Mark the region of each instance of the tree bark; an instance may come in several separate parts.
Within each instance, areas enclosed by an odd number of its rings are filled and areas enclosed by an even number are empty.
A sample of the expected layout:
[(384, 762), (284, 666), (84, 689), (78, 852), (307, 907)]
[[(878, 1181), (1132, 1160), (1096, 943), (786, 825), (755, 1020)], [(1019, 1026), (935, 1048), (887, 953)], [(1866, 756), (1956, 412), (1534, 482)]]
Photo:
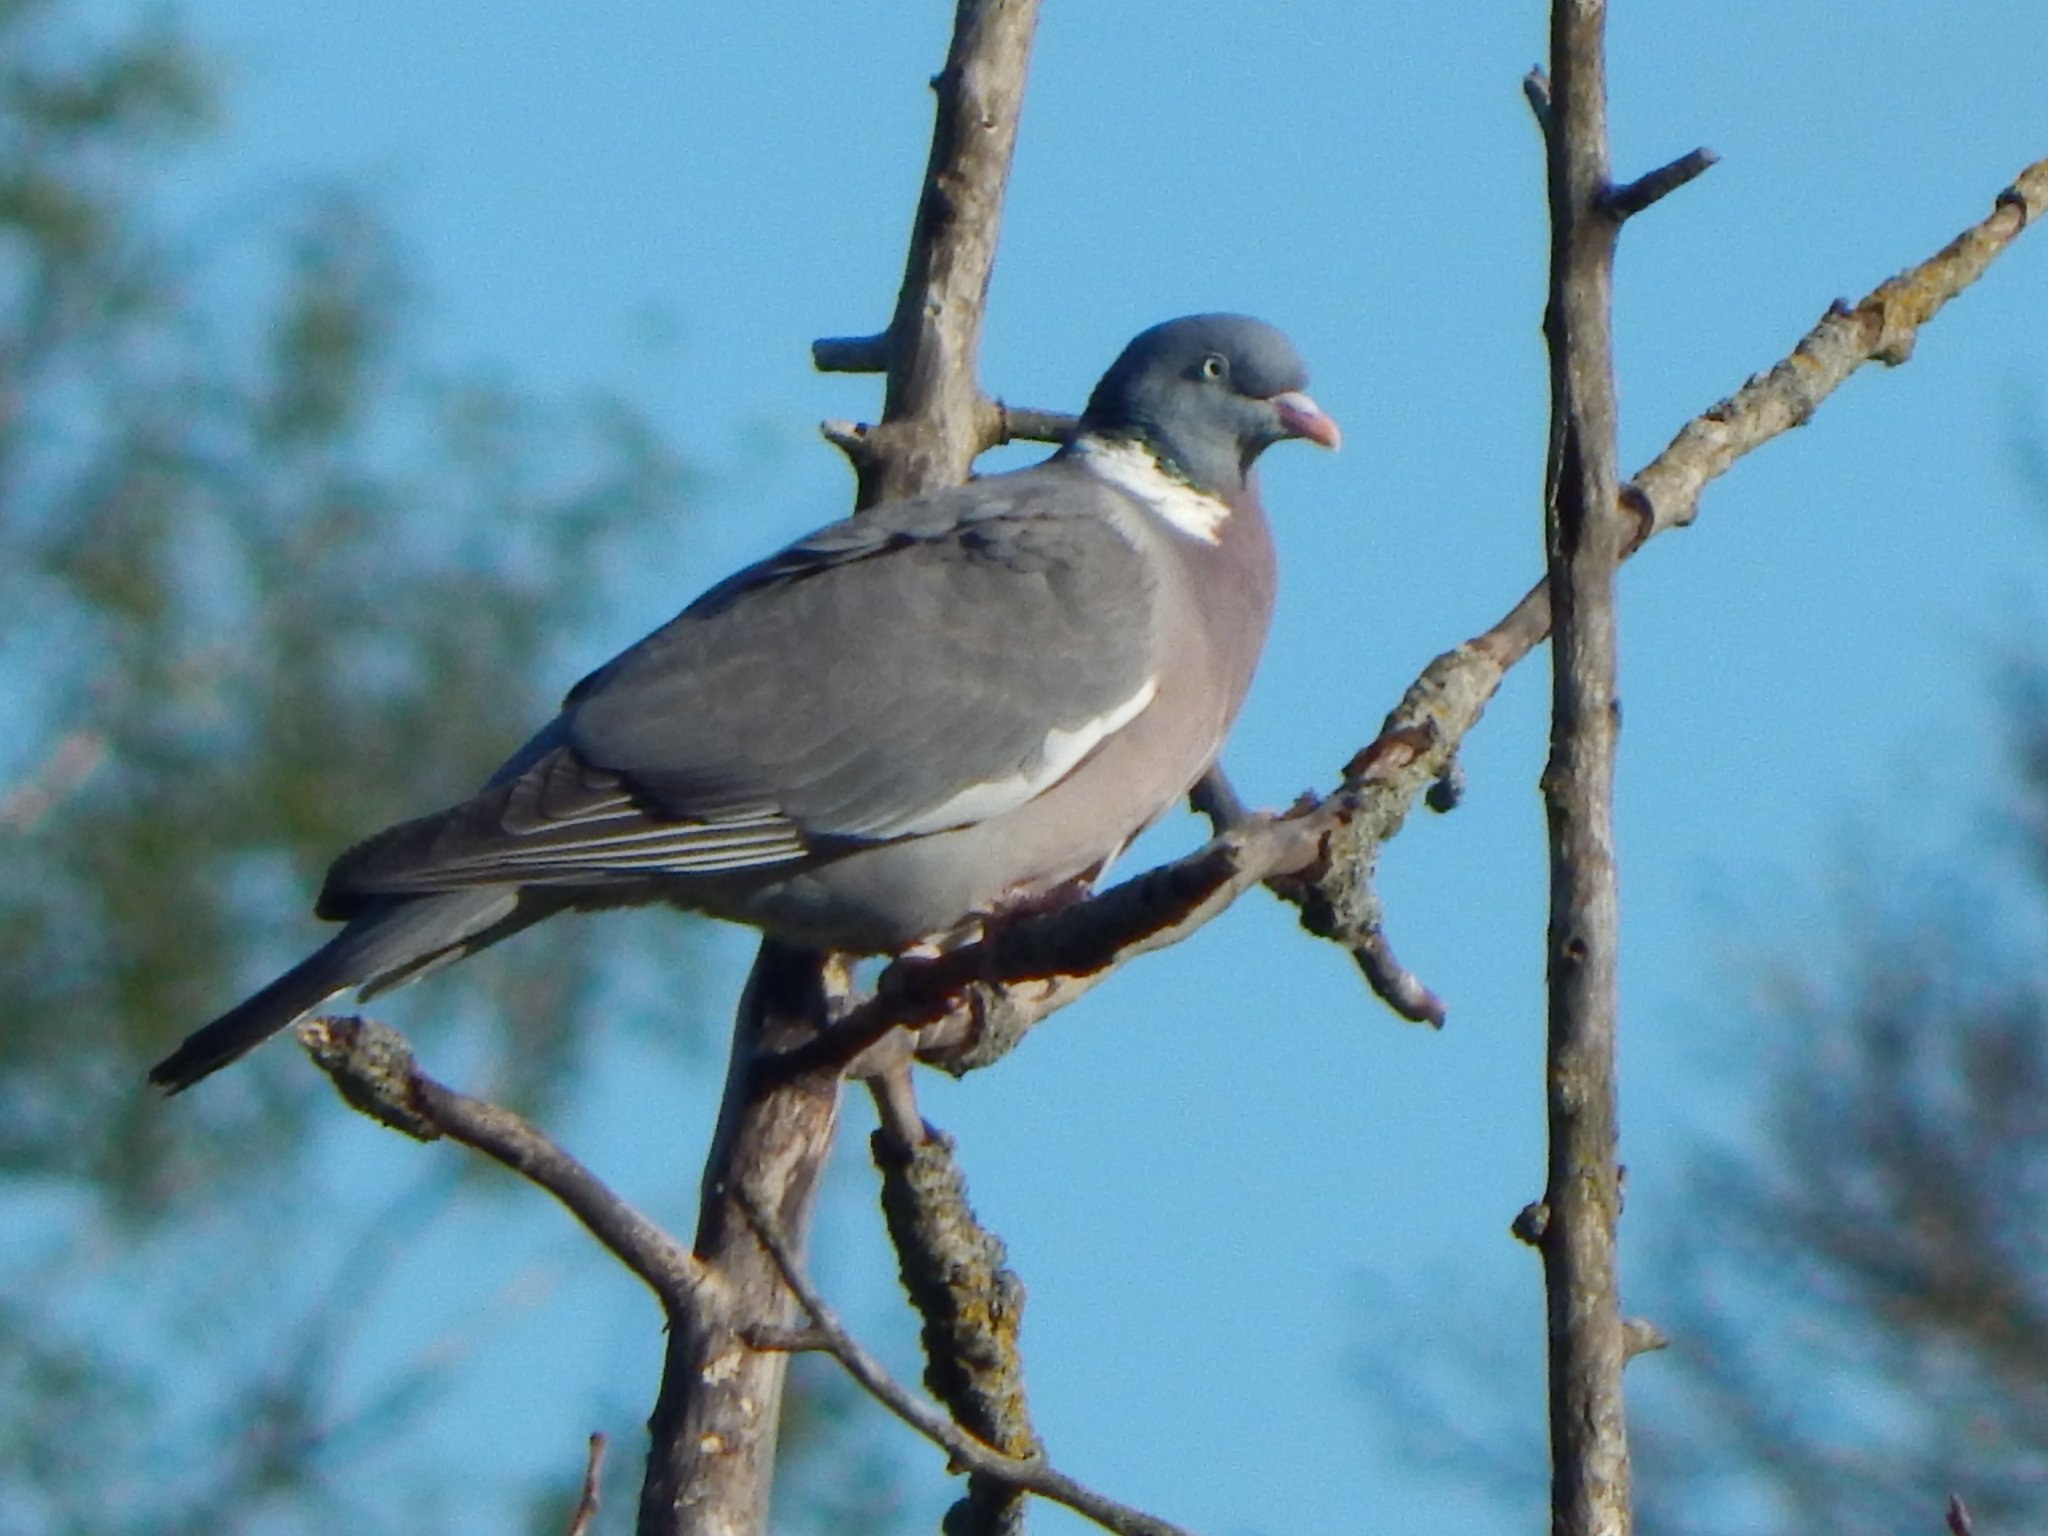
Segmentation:
[(739, 1202), (750, 1196), (800, 1250), (837, 1122), (839, 1083), (836, 1073), (778, 1074), (767, 1083), (760, 1068), (765, 1055), (812, 1039), (825, 1018), (825, 969), (813, 955), (764, 940), (739, 1009), (721, 1118), (706, 1167), (695, 1248), (707, 1278), (681, 1304), (667, 1307), (668, 1339), (662, 1385), (649, 1425), (650, 1449), (639, 1514), (639, 1536), (754, 1536), (766, 1530), (787, 1354), (754, 1348), (746, 1339), (753, 1329), (788, 1325), (792, 1304), (774, 1260), (759, 1241)]
[[(739, 1011), (719, 1129), (707, 1164), (696, 1249), (709, 1277), (686, 1308), (672, 1309), (662, 1390), (649, 1426), (652, 1439), (640, 1513), (640, 1536), (756, 1536), (765, 1531), (787, 1354), (747, 1342), (787, 1325), (792, 1298), (741, 1206), (745, 1199), (774, 1224), (799, 1263), (816, 1190), (837, 1127), (837, 1068), (769, 1072), (766, 1063), (816, 1039), (828, 1020), (839, 975), (830, 958), (765, 940)], [(1001, 410), (981, 394), (976, 373), (983, 314), (1036, 23), (1038, 0), (960, 0), (946, 64), (933, 83), (937, 101), (932, 148), (892, 323), (882, 336), (817, 345), (819, 367), (887, 370), (888, 382), (881, 424), (832, 437), (855, 463), (860, 508), (962, 482), (1001, 429)]]
[(1551, 902), (1548, 932), (1548, 1176), (1540, 1234), (1547, 1298), (1553, 1532), (1558, 1536), (1625, 1536), (1630, 1528), (1630, 1472), (1621, 1383), (1625, 1346), (1616, 1267), (1616, 1228), (1620, 1209), (1615, 1072), (1618, 899), (1612, 823), (1613, 762), (1618, 730), (1614, 579), (1626, 542), (1619, 504), (1611, 313), (1612, 265), (1620, 218), (1610, 207), (1604, 80), (1604, 0), (1554, 0), (1551, 37), (1553, 90), (1545, 120), (1552, 233), (1550, 294), (1545, 324), (1551, 359), (1552, 417), (1546, 491), (1548, 584), (1553, 617), (1553, 744), (1544, 782), (1551, 860)]

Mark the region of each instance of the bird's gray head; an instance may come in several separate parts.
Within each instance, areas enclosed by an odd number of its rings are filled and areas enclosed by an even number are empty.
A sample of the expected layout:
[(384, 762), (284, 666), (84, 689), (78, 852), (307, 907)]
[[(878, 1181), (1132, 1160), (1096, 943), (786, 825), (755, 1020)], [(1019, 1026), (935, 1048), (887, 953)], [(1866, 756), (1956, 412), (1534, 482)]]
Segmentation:
[(1278, 329), (1252, 317), (1229, 314), (1203, 314), (1171, 320), (1146, 330), (1131, 341), (1094, 390), (1081, 420), (1081, 431), (1105, 438), (1138, 438), (1198, 489), (1224, 495), (1240, 486), (1262, 450), (1286, 438), (1304, 438), (1330, 448), (1338, 447), (1340, 429), (1306, 394), (1307, 370), (1291, 343)]

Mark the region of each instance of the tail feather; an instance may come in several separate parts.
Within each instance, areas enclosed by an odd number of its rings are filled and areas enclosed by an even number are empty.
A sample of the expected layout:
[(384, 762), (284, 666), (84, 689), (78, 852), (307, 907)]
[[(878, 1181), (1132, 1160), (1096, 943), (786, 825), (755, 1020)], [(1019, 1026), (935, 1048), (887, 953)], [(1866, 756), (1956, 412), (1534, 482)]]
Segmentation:
[(170, 1094), (178, 1093), (238, 1058), (355, 983), (344, 947), (346, 932), (242, 1002), (190, 1035), (177, 1049), (150, 1069), (149, 1082)]
[(151, 1068), (148, 1081), (170, 1094), (178, 1093), (243, 1055), (339, 993), (359, 988), (365, 995), (400, 984), (503, 938), (554, 910), (550, 904), (521, 901), (517, 888), (497, 887), (383, 901), (362, 912), (326, 945), (241, 1003), (190, 1035), (175, 1051)]

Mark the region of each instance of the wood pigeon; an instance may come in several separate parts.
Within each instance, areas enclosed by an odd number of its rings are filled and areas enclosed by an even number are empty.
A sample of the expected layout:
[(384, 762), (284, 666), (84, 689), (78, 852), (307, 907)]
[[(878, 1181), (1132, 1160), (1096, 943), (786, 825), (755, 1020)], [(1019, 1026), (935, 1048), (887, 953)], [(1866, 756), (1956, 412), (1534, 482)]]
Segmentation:
[(1135, 337), (1095, 388), (1072, 441), (1039, 465), (878, 507), (820, 530), (715, 586), (667, 624), (574, 686), (559, 713), (464, 803), (372, 836), (332, 865), (316, 913), (346, 925), (324, 947), (189, 1038), (149, 1074), (167, 1092), (188, 1087), (345, 990), (369, 998), (562, 911), (661, 902), (757, 926), (791, 944), (860, 954), (957, 941), (1000, 912), (1051, 899), (1096, 876), (1126, 841), (1183, 798), (1213, 762), (1245, 694), (1269, 624), (1275, 560), (1252, 466), (1264, 448), (1293, 437), (1336, 448), (1340, 430), (1306, 393), (1305, 366), (1281, 332), (1250, 317), (1216, 314), (1170, 320)]

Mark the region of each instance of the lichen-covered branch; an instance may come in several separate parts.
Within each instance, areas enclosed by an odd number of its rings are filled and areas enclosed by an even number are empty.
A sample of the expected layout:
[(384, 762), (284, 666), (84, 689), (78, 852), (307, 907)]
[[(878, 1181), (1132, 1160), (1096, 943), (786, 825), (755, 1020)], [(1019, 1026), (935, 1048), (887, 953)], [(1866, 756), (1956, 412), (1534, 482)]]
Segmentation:
[(866, 1391), (904, 1422), (947, 1452), (954, 1465), (978, 1477), (1061, 1503), (1117, 1536), (1192, 1536), (1182, 1528), (1100, 1494), (1051, 1467), (1040, 1449), (1023, 1456), (1008, 1455), (967, 1431), (946, 1414), (908, 1390), (855, 1338), (812, 1284), (787, 1241), (766, 1212), (747, 1207), (763, 1246), (777, 1259), (783, 1278), (809, 1319), (808, 1328), (762, 1330), (753, 1335), (752, 1344), (761, 1349), (819, 1349), (831, 1354)]
[[(970, 1205), (951, 1138), (931, 1133), (911, 1146), (884, 1130), (871, 1137), (872, 1156), (882, 1176), (882, 1206), (905, 1290), (922, 1319), (926, 1385), (962, 1429), (1013, 1460), (1043, 1458), (1027, 1405), (1019, 1341), (1025, 1298), (1023, 1285), (1009, 1268), (1003, 1243), (981, 1225)], [(1026, 1501), (1014, 1481), (971, 1472), (966, 1494), (946, 1523), (946, 1529), (1022, 1536)]]
[(1860, 368), (1873, 361), (1895, 366), (1909, 360), (1921, 329), (1949, 301), (1978, 280), (2023, 231), (2048, 211), (2048, 158), (2029, 165), (1997, 199), (1991, 212), (1925, 261), (1886, 281), (1855, 305), (1834, 304), (1785, 360), (1744, 384), (1735, 394), (1690, 422), (1657, 458), (1634, 477), (1633, 485), (1649, 512), (1648, 534), (1693, 522), (1703, 488), (1747, 453), (1808, 420), (1823, 401)]

